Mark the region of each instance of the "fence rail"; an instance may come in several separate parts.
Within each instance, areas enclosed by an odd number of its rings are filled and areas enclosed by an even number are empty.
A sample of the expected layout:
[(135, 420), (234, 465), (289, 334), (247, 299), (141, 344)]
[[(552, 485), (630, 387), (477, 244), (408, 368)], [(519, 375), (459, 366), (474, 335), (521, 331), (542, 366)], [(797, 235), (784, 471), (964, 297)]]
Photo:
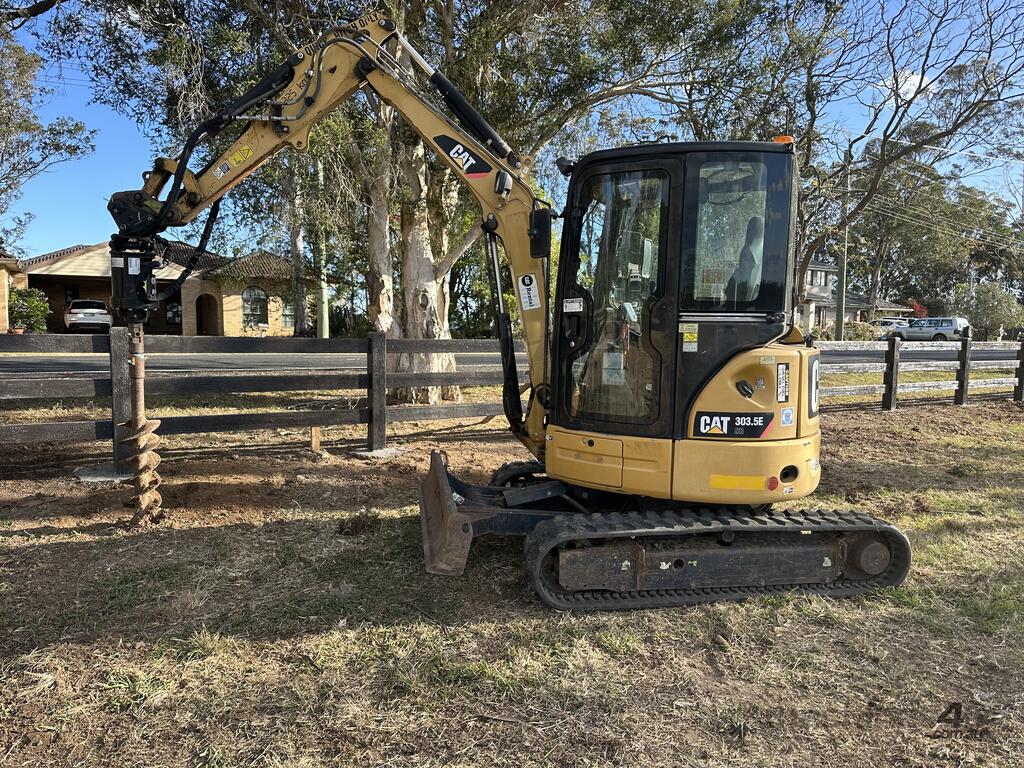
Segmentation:
[[(499, 351), (497, 340), (394, 340), (375, 333), (364, 339), (315, 339), (152, 336), (146, 339), (147, 354), (202, 353), (256, 354), (317, 353), (366, 355), (366, 371), (352, 370), (214, 375), (150, 374), (145, 385), (149, 394), (178, 395), (304, 391), (361, 391), (350, 408), (320, 410), (162, 417), (160, 431), (163, 435), (252, 430), (285, 427), (314, 428), (339, 425), (367, 424), (367, 443), (371, 451), (385, 447), (387, 423), (498, 416), (503, 413), (500, 403), (478, 403), (435, 406), (387, 405), (387, 390), (402, 387), (500, 385), (504, 379), (499, 369), (445, 372), (387, 373), (387, 355)], [(953, 390), (955, 404), (966, 404), (970, 391), (1012, 388), (1015, 401), (1024, 401), (1024, 347), (998, 342), (914, 342), (912, 350), (956, 350), (957, 361), (900, 361), (901, 341), (893, 338), (887, 342), (819, 342), (822, 351), (884, 351), (885, 361), (822, 364), (823, 374), (883, 373), (883, 384), (823, 386), (821, 397), (881, 396), (883, 409), (894, 410), (903, 394)], [(0, 424), (0, 444), (113, 440), (118, 427), (130, 419), (129, 360), (127, 330), (114, 328), (109, 335), (0, 335), (0, 353), (103, 353), (109, 355), (109, 376), (9, 377), (0, 388), (0, 400), (88, 397), (111, 397), (111, 418), (91, 421)], [(955, 371), (955, 379), (927, 382), (900, 382), (901, 374), (916, 371)], [(1016, 360), (972, 361), (971, 351), (1017, 349)], [(1015, 376), (971, 381), (970, 372), (1015, 368)]]

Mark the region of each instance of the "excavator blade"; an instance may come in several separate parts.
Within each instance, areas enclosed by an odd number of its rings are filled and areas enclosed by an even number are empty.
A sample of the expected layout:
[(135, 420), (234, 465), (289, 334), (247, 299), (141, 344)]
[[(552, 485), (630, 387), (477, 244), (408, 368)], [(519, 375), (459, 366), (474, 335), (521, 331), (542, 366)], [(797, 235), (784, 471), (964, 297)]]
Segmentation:
[(551, 490), (524, 494), (523, 489), (489, 486), (475, 486), (459, 480), (448, 472), (446, 455), (442, 452), (432, 450), (429, 472), (421, 484), (419, 504), (426, 572), (442, 575), (460, 575), (464, 572), (472, 540), (484, 534), (519, 536), (526, 535), (541, 522), (564, 512), (555, 508), (535, 509), (530, 507), (550, 500)]
[(427, 572), (442, 575), (461, 575), (464, 570), (473, 536), (472, 524), (468, 516), (460, 512), (455, 500), (464, 497), (456, 496), (452, 489), (453, 478), (448, 473), (444, 455), (437, 451), (431, 451), (430, 468), (421, 486), (419, 503), (424, 557)]

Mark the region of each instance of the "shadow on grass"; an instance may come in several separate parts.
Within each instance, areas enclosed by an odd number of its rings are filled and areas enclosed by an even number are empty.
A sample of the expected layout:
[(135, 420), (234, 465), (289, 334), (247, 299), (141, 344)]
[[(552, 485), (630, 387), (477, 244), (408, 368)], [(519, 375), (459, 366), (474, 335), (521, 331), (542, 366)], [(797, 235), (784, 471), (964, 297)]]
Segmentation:
[(466, 574), (458, 578), (434, 576), (424, 573), (418, 517), (381, 517), (358, 536), (342, 535), (340, 521), (305, 520), (174, 530), (160, 529), (84, 542), (66, 541), (13, 550), (0, 567), (0, 657), (58, 643), (91, 643), (104, 638), (120, 642), (153, 642), (165, 636), (184, 634), (202, 626), (221, 633), (269, 640), (328, 630), (342, 624), (375, 624), (434, 623), (448, 626), (477, 621), (497, 621), (539, 609), (521, 569), (520, 539), (484, 539), (474, 544)]

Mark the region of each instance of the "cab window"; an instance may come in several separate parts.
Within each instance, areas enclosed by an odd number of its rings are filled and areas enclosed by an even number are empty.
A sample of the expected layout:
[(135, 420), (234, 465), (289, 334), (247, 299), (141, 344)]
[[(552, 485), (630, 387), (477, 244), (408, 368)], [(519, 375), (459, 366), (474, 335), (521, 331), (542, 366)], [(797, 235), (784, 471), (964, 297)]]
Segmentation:
[(786, 156), (766, 154), (742, 156), (707, 154), (688, 157), (685, 202), (683, 286), (681, 300), (682, 308), (715, 312), (732, 311), (780, 311), (786, 304), (789, 263), (790, 187)]

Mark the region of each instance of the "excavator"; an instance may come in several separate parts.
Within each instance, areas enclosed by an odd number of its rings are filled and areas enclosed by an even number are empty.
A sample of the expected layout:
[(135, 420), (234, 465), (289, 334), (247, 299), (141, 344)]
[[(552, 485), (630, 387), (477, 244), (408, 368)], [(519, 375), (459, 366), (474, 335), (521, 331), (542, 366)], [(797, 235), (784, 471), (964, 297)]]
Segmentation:
[[(650, 143), (598, 151), (556, 164), (569, 183), (563, 212), (536, 197), (528, 181), (532, 159), (516, 153), (445, 75), (430, 65), (381, 11), (328, 31), (293, 54), (232, 103), (191, 132), (176, 158), (157, 158), (141, 189), (115, 193), (108, 206), (118, 228), (111, 245), (113, 303), (123, 323), (137, 324), (188, 276), (208, 242), (221, 198), (280, 150), (307, 148), (311, 128), (362, 89), (389, 104), (468, 188), (478, 203), (493, 287), (496, 332), (503, 370), (502, 402), (510, 430), (536, 459), (502, 466), (484, 487), (462, 482), (449, 472), (446, 454), (434, 450), (419, 498), (426, 571), (445, 575), (463, 574), (473, 539), (488, 535), (525, 536), (526, 575), (539, 598), (551, 608), (587, 611), (664, 607), (790, 592), (848, 597), (903, 583), (911, 564), (910, 543), (900, 530), (863, 512), (794, 509), (776, 505), (811, 495), (820, 482), (819, 352), (793, 323), (795, 291), (794, 227), (798, 180), (793, 141)], [(210, 209), (193, 259), (172, 287), (158, 294), (152, 273), (160, 264), (161, 231), (191, 222)], [(519, 382), (510, 308), (503, 303), (501, 249), (510, 275), (529, 368), (529, 383)], [(196, 172), (187, 167), (195, 148), (237, 125), (242, 129), (226, 149)], [(552, 219), (564, 218), (556, 275), (551, 274)]]

